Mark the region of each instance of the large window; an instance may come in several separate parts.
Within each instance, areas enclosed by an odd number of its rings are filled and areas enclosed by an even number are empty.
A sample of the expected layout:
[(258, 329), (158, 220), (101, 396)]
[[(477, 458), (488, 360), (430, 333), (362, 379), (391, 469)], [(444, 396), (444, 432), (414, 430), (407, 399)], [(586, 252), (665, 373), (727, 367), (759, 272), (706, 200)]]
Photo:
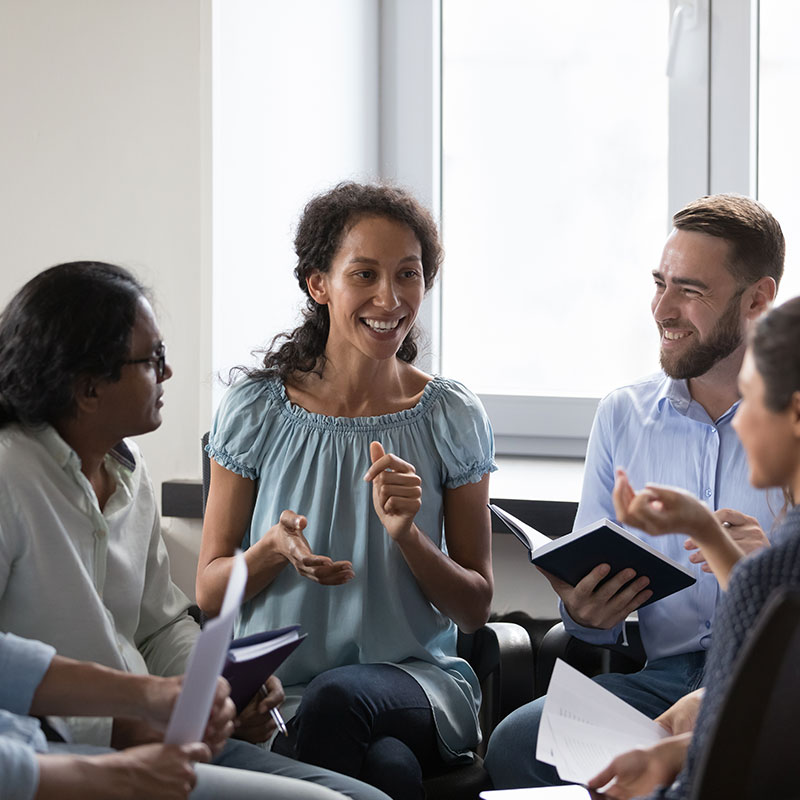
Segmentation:
[(665, 73), (669, 18), (667, 3), (637, 0), (550, 2), (546, 0), (443, 0), (442, 17), (442, 224), (447, 255), (442, 292), (442, 372), (463, 380), (476, 391), (489, 394), (599, 397), (614, 386), (655, 369), (658, 340), (649, 314), (650, 270), (657, 265), (667, 226), (668, 172), (668, 80)]
[[(728, 191), (759, 196), (782, 222), (788, 243), (783, 298), (800, 293), (800, 265), (793, 259), (800, 233), (800, 114), (794, 99), (800, 86), (800, 57), (794, 41), (800, 18), (799, 0), (378, 0), (305, 0), (289, 6), (276, 0), (215, 1), (220, 80), (215, 100), (215, 318), (221, 344), (214, 363), (226, 366), (246, 360), (247, 350), (291, 325), (300, 295), (291, 278), (291, 234), (298, 211), (309, 195), (340, 179), (389, 178), (409, 187), (440, 216), (447, 254), (441, 285), (420, 313), (432, 341), (422, 349), (421, 367), (460, 379), (481, 394), (493, 423), (500, 453), (582, 456), (598, 396), (657, 367), (657, 341), (650, 315), (651, 269), (658, 263), (672, 213), (701, 194)], [(242, 296), (238, 275), (250, 269), (249, 292)], [(324, 75), (308, 66), (325, 62)]]
[(800, 143), (800, 109), (796, 101), (800, 87), (800, 53), (797, 46), (797, 33), (800, 28), (800, 4), (794, 0), (760, 0), (759, 83), (758, 196), (775, 214), (781, 223), (787, 242), (787, 258), (785, 275), (778, 299), (788, 299), (800, 294), (800, 266), (797, 256), (800, 251)]

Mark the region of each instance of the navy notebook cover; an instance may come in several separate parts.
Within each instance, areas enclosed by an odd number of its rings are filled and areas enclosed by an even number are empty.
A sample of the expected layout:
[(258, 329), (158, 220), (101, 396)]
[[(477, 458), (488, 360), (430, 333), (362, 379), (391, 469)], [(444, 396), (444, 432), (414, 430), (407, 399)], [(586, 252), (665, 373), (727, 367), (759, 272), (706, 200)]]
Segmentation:
[[(260, 656), (244, 661), (234, 661), (228, 656), (222, 674), (231, 685), (231, 698), (240, 713), (256, 694), (261, 686), (305, 638), (307, 634), (302, 634), (296, 639)], [(255, 634), (232, 641), (228, 651), (272, 640), (289, 632), (299, 630), (299, 624), (284, 628)]]
[[(625, 568), (634, 568), (637, 577), (646, 576), (650, 579), (649, 587), (654, 594), (642, 605), (647, 605), (690, 586), (696, 582), (689, 569), (660, 553), (614, 522), (603, 519), (574, 532), (553, 540), (542, 546), (533, 545), (525, 531), (523, 523), (501, 509), (499, 517), (528, 549), (531, 562), (564, 581), (574, 586), (599, 564), (606, 563), (610, 565), (609, 578)], [(522, 527), (515, 530), (514, 522), (520, 523)]]

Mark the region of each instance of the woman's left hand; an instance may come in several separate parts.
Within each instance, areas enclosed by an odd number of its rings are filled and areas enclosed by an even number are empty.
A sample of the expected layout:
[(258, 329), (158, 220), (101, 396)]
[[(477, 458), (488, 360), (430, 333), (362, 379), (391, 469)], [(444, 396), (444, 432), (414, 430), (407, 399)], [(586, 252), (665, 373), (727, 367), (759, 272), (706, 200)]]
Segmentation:
[(364, 480), (373, 484), (373, 501), (376, 512), (384, 527), (393, 539), (398, 540), (410, 532), (416, 515), (421, 507), (422, 490), (420, 477), (416, 474), (414, 466), (391, 453), (385, 453), (383, 446), (378, 442), (372, 442), (370, 446), (371, 466), (365, 475)]

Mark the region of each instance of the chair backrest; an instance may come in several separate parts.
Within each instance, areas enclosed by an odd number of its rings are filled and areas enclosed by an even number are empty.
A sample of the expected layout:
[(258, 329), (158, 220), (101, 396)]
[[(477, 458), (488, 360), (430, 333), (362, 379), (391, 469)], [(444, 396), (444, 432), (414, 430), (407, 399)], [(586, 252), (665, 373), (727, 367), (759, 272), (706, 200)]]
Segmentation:
[(798, 750), (797, 724), (800, 713), (800, 590), (781, 589), (773, 593), (757, 620), (750, 637), (737, 658), (726, 697), (709, 736), (708, 743), (699, 758), (691, 795), (692, 799), (734, 797), (740, 800), (768, 798), (774, 800), (800, 797), (800, 757)]

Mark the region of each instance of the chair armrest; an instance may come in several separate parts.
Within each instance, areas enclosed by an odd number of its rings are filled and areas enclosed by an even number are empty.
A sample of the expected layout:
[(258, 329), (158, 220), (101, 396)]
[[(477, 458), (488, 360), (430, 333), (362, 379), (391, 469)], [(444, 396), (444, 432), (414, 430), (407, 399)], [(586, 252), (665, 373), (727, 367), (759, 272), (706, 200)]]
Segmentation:
[(481, 713), (484, 738), (488, 738), (495, 726), (510, 712), (533, 699), (534, 659), (529, 635), (525, 629), (515, 623), (493, 622), (485, 625), (463, 643), (465, 647), (460, 642), (459, 651), (470, 662), (482, 686), (483, 698)]
[(550, 679), (557, 657), (590, 677), (609, 672), (630, 672), (638, 670), (644, 665), (646, 658), (640, 636), (638, 621), (629, 619), (625, 622), (628, 645), (615, 644), (602, 646), (590, 644), (574, 637), (565, 630), (563, 623), (557, 623), (545, 635), (536, 656), (536, 676), (535, 697), (546, 694)]

